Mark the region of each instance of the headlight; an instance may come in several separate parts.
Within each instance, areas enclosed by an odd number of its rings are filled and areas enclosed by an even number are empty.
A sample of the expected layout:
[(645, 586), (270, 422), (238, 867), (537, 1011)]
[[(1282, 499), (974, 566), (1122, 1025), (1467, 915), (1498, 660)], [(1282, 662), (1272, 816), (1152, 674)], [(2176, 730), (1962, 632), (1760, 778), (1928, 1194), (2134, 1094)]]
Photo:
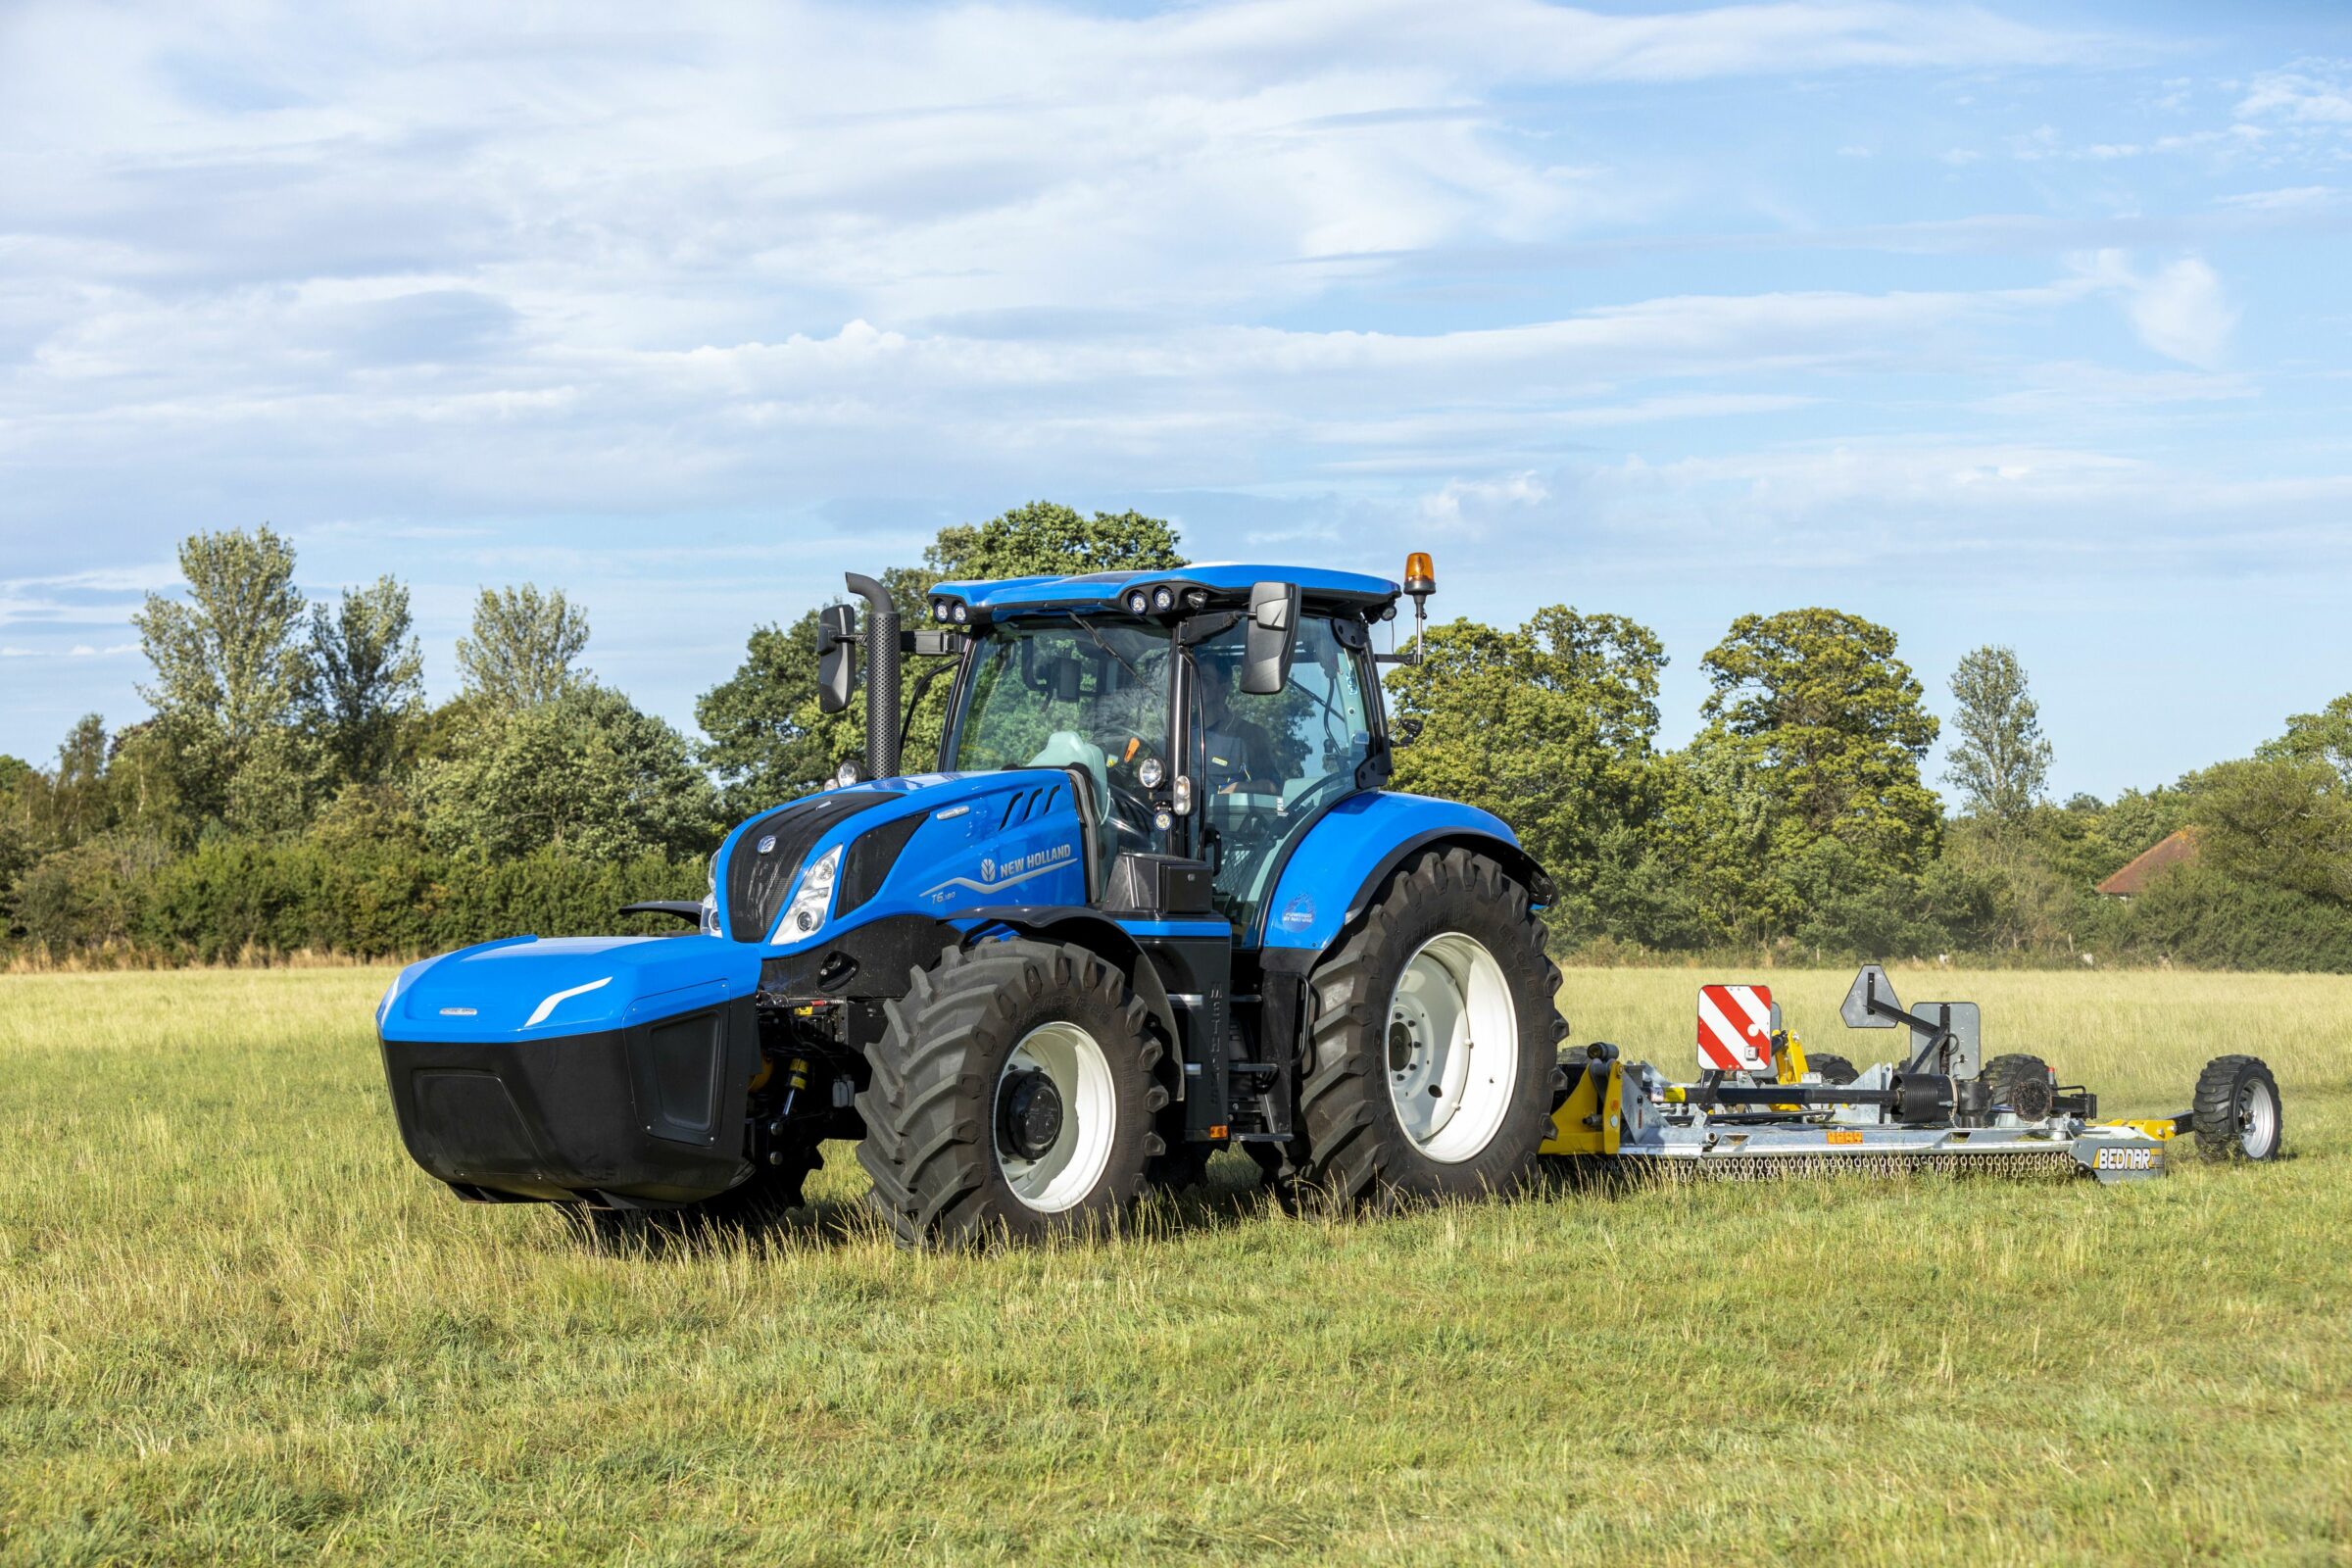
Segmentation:
[(842, 853), (837, 845), (805, 869), (772, 940), (781, 943), (795, 941), (815, 931), (826, 920)]

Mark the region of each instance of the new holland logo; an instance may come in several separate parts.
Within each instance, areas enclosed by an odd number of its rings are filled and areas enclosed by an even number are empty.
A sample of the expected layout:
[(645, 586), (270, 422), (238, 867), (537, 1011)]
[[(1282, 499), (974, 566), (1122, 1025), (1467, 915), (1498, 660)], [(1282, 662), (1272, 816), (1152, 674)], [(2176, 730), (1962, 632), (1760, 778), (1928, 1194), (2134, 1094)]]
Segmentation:
[(775, 835), (769, 834), (760, 838), (756, 847), (756, 854), (766, 855), (773, 851), (777, 842)]
[(991, 894), (1069, 864), (1076, 858), (1075, 845), (1064, 843), (1000, 861), (986, 856), (977, 862), (978, 878), (953, 877), (926, 890), (922, 896), (942, 905), (953, 902), (957, 888), (980, 894)]

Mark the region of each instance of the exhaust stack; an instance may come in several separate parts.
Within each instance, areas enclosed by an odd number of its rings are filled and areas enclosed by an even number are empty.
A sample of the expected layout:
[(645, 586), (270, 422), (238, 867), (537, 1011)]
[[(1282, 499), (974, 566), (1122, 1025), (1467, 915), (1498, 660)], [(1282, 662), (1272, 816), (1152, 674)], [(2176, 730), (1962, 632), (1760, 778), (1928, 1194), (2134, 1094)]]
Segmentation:
[(895, 601), (882, 583), (870, 577), (853, 572), (845, 574), (846, 587), (866, 600), (867, 612), (864, 639), (867, 660), (866, 678), (867, 776), (874, 779), (894, 777), (900, 773), (902, 666), (901, 618)]

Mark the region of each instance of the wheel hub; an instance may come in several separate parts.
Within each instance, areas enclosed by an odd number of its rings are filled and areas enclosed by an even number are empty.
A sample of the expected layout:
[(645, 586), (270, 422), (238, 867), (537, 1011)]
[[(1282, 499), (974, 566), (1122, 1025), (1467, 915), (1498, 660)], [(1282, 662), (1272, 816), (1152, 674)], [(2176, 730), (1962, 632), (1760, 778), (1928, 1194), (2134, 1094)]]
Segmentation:
[(1024, 1160), (1036, 1161), (1052, 1151), (1062, 1130), (1064, 1111), (1062, 1097), (1053, 1078), (1041, 1069), (1025, 1069), (1007, 1076), (1000, 1098), (999, 1138), (1001, 1147), (1007, 1153)]
[(1414, 1035), (1410, 1025), (1401, 1017), (1391, 1023), (1388, 1036), (1388, 1052), (1390, 1071), (1400, 1075), (1406, 1072), (1411, 1062), (1415, 1047)]
[(1503, 1119), (1517, 1079), (1518, 1037), (1514, 1005), (1498, 962), (1478, 940), (1464, 933), (1448, 932), (1430, 939), (1407, 959), (1391, 995), (1385, 1041), (1390, 1094), (1402, 1132), (1429, 1159), (1450, 1163), (1474, 1157), (1488, 1146)]

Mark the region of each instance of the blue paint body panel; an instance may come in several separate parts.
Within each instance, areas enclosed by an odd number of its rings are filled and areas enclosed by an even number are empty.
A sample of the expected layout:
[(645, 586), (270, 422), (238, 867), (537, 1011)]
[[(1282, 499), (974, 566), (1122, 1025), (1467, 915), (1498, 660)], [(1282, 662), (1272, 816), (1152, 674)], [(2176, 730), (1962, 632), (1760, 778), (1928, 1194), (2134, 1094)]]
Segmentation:
[(942, 582), (933, 589), (934, 596), (961, 600), (977, 609), (1000, 614), (1027, 610), (1117, 608), (1120, 593), (1131, 583), (1189, 585), (1228, 592), (1245, 592), (1260, 580), (1297, 583), (1306, 595), (1328, 594), (1362, 599), (1393, 600), (1402, 591), (1396, 582), (1365, 574), (1301, 566), (1241, 564), (1199, 564), (1163, 571), (1099, 573), (1069, 577), (1031, 577), (986, 581)]
[[(910, 913), (941, 919), (960, 907), (991, 904), (1085, 904), (1087, 899), (1083, 829), (1068, 775), (1058, 769), (1040, 768), (968, 773), (932, 773), (858, 784), (834, 793), (906, 796), (905, 807), (881, 806), (845, 818), (817, 840), (803, 863), (811, 866), (832, 849), (909, 816), (927, 817), (913, 832), (879, 890), (846, 919), (824, 925), (810, 936), (761, 949), (769, 956), (794, 953), (874, 919)], [(727, 930), (729, 866), (757, 816), (729, 833), (718, 854), (714, 868), (720, 930)], [(1005, 818), (1025, 798), (1027, 808), (1009, 827)]]
[(1116, 923), (1133, 938), (1181, 938), (1229, 937), (1234, 933), (1231, 923), (1223, 917), (1159, 920), (1116, 918)]
[(514, 938), (470, 947), (404, 968), (378, 1006), (378, 1032), (387, 1043), (492, 1042), (516, 1044), (620, 1028), (746, 996), (756, 988), (760, 971), (759, 949), (693, 935), (676, 937)]
[(1438, 837), (1495, 840), (1515, 848), (1518, 842), (1509, 825), (1491, 813), (1463, 804), (1391, 791), (1365, 791), (1341, 802), (1312, 826), (1283, 868), (1264, 908), (1264, 948), (1320, 951), (1337, 938), (1365, 883), (1391, 860), (1401, 846)]

